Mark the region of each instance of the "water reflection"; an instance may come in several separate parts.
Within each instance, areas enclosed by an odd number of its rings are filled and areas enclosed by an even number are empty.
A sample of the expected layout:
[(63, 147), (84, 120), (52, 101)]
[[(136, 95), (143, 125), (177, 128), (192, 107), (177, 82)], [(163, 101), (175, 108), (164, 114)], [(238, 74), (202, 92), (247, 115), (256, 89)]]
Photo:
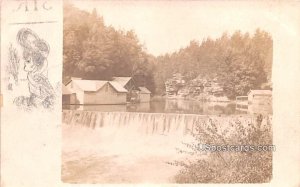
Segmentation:
[(126, 112), (141, 112), (162, 113), (175, 113), (198, 114), (230, 114), (241, 113), (236, 111), (236, 107), (234, 103), (227, 103), (207, 102), (195, 101), (180, 99), (157, 99), (147, 103), (130, 104), (124, 105), (63, 105), (63, 109), (80, 110), (95, 111), (110, 112), (115, 111)]
[[(197, 101), (185, 100), (181, 99), (183, 100), (165, 100), (164, 109), (165, 110), (161, 112), (180, 113), (203, 114), (234, 114), (235, 112), (235, 104), (226, 103), (218, 102), (220, 103), (212, 102), (205, 102)], [(153, 102), (154, 106), (155, 104), (159, 105), (160, 102), (156, 103), (157, 102)], [(159, 108), (161, 107), (156, 107)]]

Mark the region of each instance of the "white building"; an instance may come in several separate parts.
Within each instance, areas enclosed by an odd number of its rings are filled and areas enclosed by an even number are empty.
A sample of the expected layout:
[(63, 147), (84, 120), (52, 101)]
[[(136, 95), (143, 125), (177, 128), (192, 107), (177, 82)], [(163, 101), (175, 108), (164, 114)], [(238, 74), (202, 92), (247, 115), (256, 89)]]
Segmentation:
[(70, 104), (126, 104), (126, 99), (127, 93), (128, 91), (116, 81), (112, 81), (90, 80), (80, 80), (72, 79), (66, 86), (71, 92), (76, 94), (76, 102)]

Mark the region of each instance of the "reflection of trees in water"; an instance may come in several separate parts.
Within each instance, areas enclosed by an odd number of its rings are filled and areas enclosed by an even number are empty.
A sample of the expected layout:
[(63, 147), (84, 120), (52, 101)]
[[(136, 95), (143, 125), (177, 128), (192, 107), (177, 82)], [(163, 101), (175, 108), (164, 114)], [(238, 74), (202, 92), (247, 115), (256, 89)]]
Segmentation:
[(168, 112), (185, 113), (185, 112), (196, 113), (203, 113), (203, 107), (202, 103), (194, 102), (195, 101), (183, 100), (166, 100), (165, 109)]
[(164, 99), (158, 99), (160, 100), (151, 101), (150, 104), (150, 112), (159, 113), (164, 113), (165, 111), (166, 100)]
[(131, 112), (149, 112), (150, 110), (150, 103), (148, 102), (143, 103), (131, 104), (127, 105), (126, 110), (126, 111)]
[(210, 114), (231, 114), (235, 113), (235, 105), (233, 104), (223, 103), (203, 102), (198, 101), (182, 100), (166, 100), (165, 109), (166, 112), (188, 113)]
[(216, 105), (214, 106), (214, 110), (222, 112), (220, 113), (222, 114), (234, 114), (235, 112), (235, 104), (228, 104), (226, 107), (218, 105)]
[(63, 109), (70, 110), (76, 110), (93, 111), (110, 112), (118, 111), (121, 112), (126, 112), (126, 105), (63, 105)]
[(72, 110), (81, 110), (94, 111), (111, 112), (115, 111), (116, 112), (141, 112), (162, 113), (182, 113), (205, 114), (233, 114), (236, 112), (235, 108), (235, 104), (223, 103), (203, 102), (197, 101), (183, 100), (185, 99), (177, 100), (170, 100), (160, 99), (162, 100), (157, 100), (146, 103), (142, 103), (122, 105), (63, 105), (63, 109)]

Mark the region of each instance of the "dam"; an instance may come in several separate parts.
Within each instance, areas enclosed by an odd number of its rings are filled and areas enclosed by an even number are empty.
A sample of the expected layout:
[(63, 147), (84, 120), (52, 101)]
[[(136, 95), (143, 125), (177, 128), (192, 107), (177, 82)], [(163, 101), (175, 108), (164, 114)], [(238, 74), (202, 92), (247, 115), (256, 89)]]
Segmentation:
[(66, 125), (79, 126), (94, 129), (99, 129), (107, 127), (111, 127), (120, 128), (124, 127), (129, 128), (135, 127), (135, 130), (139, 131), (139, 133), (148, 134), (158, 133), (161, 134), (168, 134), (172, 132), (179, 132), (184, 135), (189, 132), (193, 132), (196, 124), (207, 124), (207, 122), (213, 122), (218, 125), (220, 129), (224, 129), (228, 128), (238, 122), (246, 126), (251, 123), (255, 123), (255, 116), (247, 115), (207, 115), (185, 114), (161, 113), (145, 113), (123, 112), (110, 112), (88, 111), (64, 110), (62, 122)]

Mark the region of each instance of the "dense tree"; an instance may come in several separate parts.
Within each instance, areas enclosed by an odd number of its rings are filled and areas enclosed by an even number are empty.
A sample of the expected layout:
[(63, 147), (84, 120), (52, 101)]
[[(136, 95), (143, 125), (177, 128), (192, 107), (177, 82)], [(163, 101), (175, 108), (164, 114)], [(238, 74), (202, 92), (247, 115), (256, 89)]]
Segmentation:
[[(199, 76), (218, 80), (224, 87), (227, 96), (233, 98), (238, 95), (245, 95), (251, 89), (261, 89), (267, 82), (269, 86), (271, 79), (272, 57), (272, 41), (271, 37), (268, 33), (258, 29), (252, 37), (247, 33), (243, 34), (239, 31), (235, 32), (231, 37), (225, 32), (222, 37), (215, 40), (208, 38), (203, 40), (201, 44), (196, 41), (191, 41), (190, 45), (172, 54), (168, 54), (157, 58), (157, 65), (161, 71), (155, 75), (155, 82), (159, 85), (167, 79), (171, 77), (173, 73), (182, 73), (187, 80), (195, 78)], [(162, 90), (159, 86), (156, 92), (161, 92)]]
[(109, 80), (113, 76), (132, 76), (135, 74), (134, 67), (141, 66), (147, 56), (142, 50), (142, 46), (139, 41), (134, 31), (124, 32), (105, 25), (102, 17), (98, 16), (97, 12), (95, 8), (91, 14), (80, 10), (74, 7), (70, 4), (66, 4), (64, 7), (64, 78), (67, 79), (72, 76), (78, 76), (87, 79), (104, 79)]
[(237, 31), (231, 35), (224, 33), (221, 37), (214, 40), (207, 38), (200, 42), (193, 39), (188, 46), (170, 54), (155, 57), (147, 53), (144, 49), (134, 31), (127, 31), (117, 30), (110, 26), (106, 26), (102, 17), (98, 15), (96, 9), (89, 13), (78, 9), (67, 3), (64, 8), (64, 80), (68, 79), (72, 76), (78, 76), (87, 79), (104, 79), (109, 80), (114, 76), (132, 76), (138, 86), (145, 86), (156, 94), (163, 94), (165, 91), (165, 81), (175, 73), (181, 73), (187, 81), (199, 77), (217, 79), (219, 83), (223, 85), (226, 95), (232, 98), (238, 95), (245, 95), (251, 89), (256, 89), (271, 86), (272, 50), (272, 39), (269, 33), (257, 29), (253, 36), (248, 33), (243, 33)]

